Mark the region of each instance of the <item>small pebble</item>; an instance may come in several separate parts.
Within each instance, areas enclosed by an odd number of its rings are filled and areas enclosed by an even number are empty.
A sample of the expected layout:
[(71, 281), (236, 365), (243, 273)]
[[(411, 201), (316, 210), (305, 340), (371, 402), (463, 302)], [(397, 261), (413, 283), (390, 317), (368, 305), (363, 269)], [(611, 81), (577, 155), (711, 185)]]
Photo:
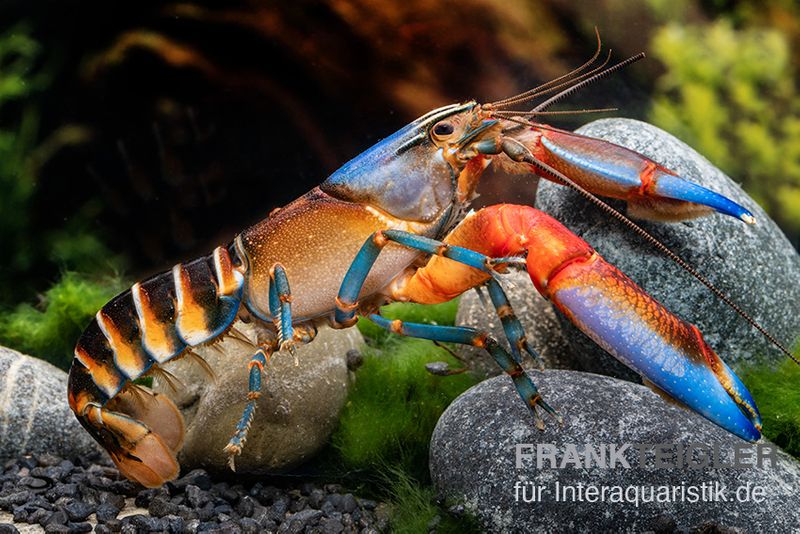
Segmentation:
[(64, 510), (67, 514), (70, 520), (76, 522), (82, 522), (86, 520), (88, 516), (95, 512), (96, 507), (80, 501), (73, 501), (65, 506)]
[(12, 516), (15, 523), (23, 522), (27, 522), (27, 519), (29, 515), (28, 512), (24, 506), (15, 506), (13, 510)]
[(99, 523), (106, 523), (116, 519), (119, 513), (120, 509), (113, 504), (109, 503), (103, 503), (98, 506), (96, 510), (96, 518)]
[(178, 505), (171, 502), (163, 496), (158, 496), (152, 500), (148, 508), (148, 511), (152, 516), (161, 518), (170, 515), (177, 515), (179, 509)]
[(179, 533), (183, 531), (185, 526), (185, 520), (179, 516), (173, 515), (169, 515), (163, 518), (163, 520), (166, 524), (167, 530), (170, 532)]
[(344, 525), (339, 521), (335, 519), (328, 518), (324, 518), (320, 521), (320, 525), (324, 534), (336, 534), (341, 533), (344, 529)]
[(68, 522), (68, 517), (65, 511), (61, 509), (50, 514), (50, 515), (46, 521), (46, 525), (64, 525)]
[(48, 482), (40, 478), (36, 478), (29, 476), (25, 476), (27, 477), (23, 477), (19, 480), (19, 484), (34, 489), (40, 489), (48, 486)]
[(253, 498), (248, 495), (241, 497), (241, 498), (236, 506), (236, 511), (240, 516), (245, 517), (251, 517), (257, 504)]

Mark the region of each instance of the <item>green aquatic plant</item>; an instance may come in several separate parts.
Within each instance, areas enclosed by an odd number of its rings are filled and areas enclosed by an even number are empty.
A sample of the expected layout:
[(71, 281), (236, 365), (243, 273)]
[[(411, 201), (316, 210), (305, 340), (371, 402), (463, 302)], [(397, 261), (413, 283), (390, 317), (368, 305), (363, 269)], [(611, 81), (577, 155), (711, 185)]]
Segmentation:
[(50, 278), (60, 269), (94, 273), (111, 271), (110, 265), (120, 266), (120, 259), (113, 256), (90, 227), (100, 211), (99, 203), (95, 200), (69, 209), (57, 228), (48, 226), (38, 219), (36, 213), (37, 199), (48, 194), (37, 186), (39, 168), (63, 147), (84, 142), (89, 134), (79, 126), (63, 126), (51, 132), (41, 133), (40, 100), (52, 84), (52, 66), (44, 64), (42, 46), (30, 36), (31, 30), (22, 23), (0, 34), (0, 193), (0, 240), (5, 252), (0, 264), (0, 308), (7, 308), (25, 299), (30, 299), (34, 292), (41, 289), (42, 280)]
[(423, 340), (409, 339), (401, 341), (387, 341), (381, 349), (367, 348), (364, 352), (364, 363), (357, 373), (357, 379), (340, 419), (340, 424), (333, 441), (347, 465), (358, 468), (370, 468), (389, 460), (416, 469), (427, 465), (428, 446), (433, 429), (440, 415), (457, 396), (475, 383), (475, 379), (467, 374), (445, 377), (435, 376), (426, 371), (425, 364), (443, 360), (456, 368), (460, 365), (446, 351)]
[(800, 459), (800, 389), (798, 385), (800, 381), (800, 366), (791, 361), (787, 360), (777, 368), (767, 365), (752, 368), (744, 372), (742, 378), (755, 400), (763, 419), (763, 435), (772, 441), (788, 453)]
[[(437, 346), (428, 341), (401, 337), (386, 332), (367, 320), (360, 320), (359, 328), (372, 344), (364, 349), (364, 363), (357, 372), (356, 381), (340, 419), (339, 427), (333, 437), (333, 443), (347, 467), (358, 469), (378, 469), (385, 464), (403, 466), (419, 479), (427, 476), (427, 454), (431, 435), (440, 415), (457, 396), (477, 382), (469, 373), (445, 377), (433, 375), (426, 370), (426, 364), (443, 360), (456, 369), (462, 365), (445, 349)], [(439, 324), (453, 324), (458, 303), (453, 302), (435, 306), (396, 304), (384, 308), (382, 314), (391, 319)]]
[[(340, 418), (339, 426), (331, 440), (338, 459), (347, 470), (359, 472), (359, 478), (380, 487), (379, 494), (391, 504), (390, 521), (392, 531), (400, 533), (426, 532), (434, 528), (438, 532), (478, 532), (476, 522), (468, 517), (452, 517), (435, 502), (435, 491), (431, 485), (427, 466), (430, 440), (436, 423), (449, 404), (459, 395), (478, 381), (468, 373), (444, 377), (430, 374), (425, 367), (427, 363), (446, 361), (453, 369), (463, 365), (446, 350), (428, 341), (403, 337), (387, 332), (368, 320), (360, 319), (358, 327), (369, 343), (363, 353), (364, 363), (356, 372), (356, 380)], [(446, 325), (454, 324), (458, 304), (456, 300), (433, 306), (398, 303), (383, 307), (381, 314), (388, 318), (412, 322)]]
[(121, 262), (110, 254), (99, 238), (89, 229), (100, 208), (90, 203), (76, 207), (72, 215), (58, 228), (41, 228), (35, 217), (36, 196), (43, 193), (37, 189), (37, 173), (39, 166), (61, 147), (85, 139), (85, 131), (76, 127), (63, 127), (41, 139), (38, 98), (51, 85), (48, 70), (41, 62), (42, 48), (24, 24), (0, 33), (0, 192), (0, 237), (5, 253), (0, 263), (0, 344), (41, 358), (66, 369), (72, 358), (72, 349), (77, 338), (96, 310), (122, 288), (117, 279), (82, 276), (68, 272), (40, 297), (38, 304), (16, 304), (22, 301), (32, 302), (36, 291), (41, 289), (43, 273), (69, 269), (84, 272), (112, 272)]
[(30, 99), (42, 86), (42, 80), (34, 81), (37, 60), (41, 51), (37, 42), (30, 37), (25, 26), (19, 26), (0, 34), (0, 143), (0, 235), (0, 240), (6, 252), (0, 266), (0, 304), (8, 299), (2, 298), (13, 292), (16, 285), (11, 283), (15, 275), (30, 267), (34, 259), (30, 244), (25, 243), (31, 218), (30, 203), (34, 190), (34, 181), (29, 164), (28, 156), (36, 145), (39, 126), (39, 112)]
[(657, 32), (652, 42), (652, 54), (664, 64), (665, 72), (657, 81), (649, 120), (685, 141), (742, 184), (745, 188), (797, 243), (800, 238), (800, 110), (800, 98), (788, 40), (781, 31), (759, 28), (734, 29), (729, 22), (721, 20), (706, 26), (667, 25)]
[(41, 305), (22, 304), (12, 311), (0, 315), (0, 344), (7, 346), (50, 362), (63, 369), (67, 369), (72, 359), (75, 342), (98, 309), (114, 296), (126, 287), (119, 278), (95, 279), (73, 273), (65, 273), (59, 282), (55, 284), (43, 295)]
[(470, 516), (454, 517), (443, 511), (436, 501), (435, 490), (430, 486), (420, 484), (401, 469), (395, 468), (388, 468), (386, 474), (388, 489), (390, 509), (390, 521), (391, 531), (396, 534), (414, 534), (434, 530), (439, 534), (467, 534), (481, 532), (477, 520)]

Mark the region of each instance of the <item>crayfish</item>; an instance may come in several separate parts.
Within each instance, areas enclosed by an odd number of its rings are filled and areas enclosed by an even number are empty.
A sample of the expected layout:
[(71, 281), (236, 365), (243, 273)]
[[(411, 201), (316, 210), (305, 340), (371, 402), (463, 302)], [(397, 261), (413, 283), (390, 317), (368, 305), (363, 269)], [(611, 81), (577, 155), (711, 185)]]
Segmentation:
[[(577, 190), (681, 264), (723, 298), (704, 278), (634, 223), (594, 195), (626, 200), (632, 217), (673, 221), (717, 213), (754, 223), (752, 214), (728, 198), (695, 184), (639, 154), (613, 144), (533, 122), (551, 104), (644, 55), (635, 56), (606, 69), (607, 61), (592, 69), (599, 52), (580, 68), (523, 94), (485, 105), (472, 101), (432, 110), (343, 165), (319, 186), (239, 234), (207, 256), (174, 266), (172, 270), (139, 282), (100, 309), (78, 341), (69, 377), (69, 402), (80, 423), (106, 449), (123, 475), (152, 488), (178, 476), (177, 454), (183, 439), (183, 418), (169, 398), (137, 386), (133, 381), (179, 358), (199, 358), (191, 349), (239, 333), (231, 326), (239, 318), (259, 323), (268, 335), (252, 345), (248, 391), (242, 415), (225, 450), (231, 460), (242, 451), (271, 355), (311, 341), (321, 323), (344, 329), (364, 315), (392, 333), (484, 348), (510, 377), (538, 427), (544, 427), (543, 413), (560, 420), (521, 365), (523, 353), (536, 357), (496, 275), (510, 268), (526, 268), (535, 287), (588, 336), (640, 375), (656, 389), (747, 441), (760, 439), (761, 421), (756, 405), (743, 383), (706, 343), (697, 328), (675, 316), (560, 223), (532, 206), (501, 204), (468, 213), (481, 174), (492, 161), (515, 173), (531, 173)], [(486, 287), (510, 344), (510, 352), (486, 333), (474, 328), (407, 323), (382, 317), (378, 308), (389, 301), (439, 304), (475, 287)], [(512, 111), (510, 106), (553, 93), (531, 111)], [(766, 335), (745, 313), (739, 313)]]

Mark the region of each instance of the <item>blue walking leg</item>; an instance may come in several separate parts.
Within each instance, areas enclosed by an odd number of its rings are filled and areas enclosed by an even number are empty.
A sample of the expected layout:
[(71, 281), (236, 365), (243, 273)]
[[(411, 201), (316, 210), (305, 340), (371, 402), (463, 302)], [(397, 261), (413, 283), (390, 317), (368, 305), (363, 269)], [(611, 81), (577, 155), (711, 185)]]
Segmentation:
[[(515, 314), (508, 298), (499, 282), (492, 277), (487, 284), (492, 303), (499, 318), (505, 334), (510, 346), (512, 355), (517, 363), (522, 363), (522, 351), (527, 352), (537, 364), (540, 370), (544, 370), (544, 363), (539, 354), (529, 344), (523, 327)], [(429, 372), (441, 376), (456, 374), (466, 371), (466, 368), (452, 369), (444, 362), (436, 362), (425, 365)], [(488, 306), (479, 286), (475, 288), (481, 302), (484, 307)], [(445, 346), (435, 342), (435, 343), (451, 353), (457, 359), (461, 359), (457, 354), (451, 351)]]
[(278, 333), (278, 342), (279, 350), (287, 349), (294, 355), (294, 335), (291, 312), (291, 293), (285, 269), (281, 264), (276, 263), (270, 271), (269, 303), (270, 311)]
[(501, 286), (493, 277), (488, 282), (488, 291), (491, 299), (501, 323), (507, 339), (508, 339), (512, 354), (517, 362), (521, 364), (521, 354), (523, 350), (533, 357), (540, 369), (544, 370), (544, 365), (540, 356), (529, 344), (523, 327), (514, 312), (509, 300)]
[(489, 335), (474, 328), (408, 323), (398, 320), (389, 320), (377, 314), (371, 314), (370, 319), (381, 327), (396, 334), (443, 342), (448, 342), (475, 346), (487, 350), (495, 359), (500, 366), (511, 378), (519, 395), (532, 412), (536, 426), (542, 430), (544, 423), (535, 407), (540, 407), (557, 419), (561, 423), (562, 419), (553, 408), (548, 405), (542, 398), (533, 382), (518, 362), (501, 346)]
[(385, 245), (392, 242), (426, 253), (442, 256), (494, 275), (494, 266), (501, 264), (518, 263), (525, 264), (525, 259), (519, 257), (493, 258), (462, 247), (448, 245), (440, 241), (398, 230), (386, 230), (377, 232), (368, 238), (357, 254), (343, 280), (336, 301), (335, 324), (341, 327), (347, 327), (355, 323), (358, 304), (358, 296), (371, 269)]
[(224, 451), (229, 457), (229, 464), (231, 469), (235, 471), (234, 457), (240, 454), (244, 446), (251, 423), (253, 419), (256, 407), (256, 403), (261, 393), (262, 377), (262, 373), (269, 360), (271, 353), (266, 352), (265, 348), (258, 348), (251, 358), (249, 365), (249, 385), (247, 397), (248, 401), (244, 409), (234, 434), (224, 449)]

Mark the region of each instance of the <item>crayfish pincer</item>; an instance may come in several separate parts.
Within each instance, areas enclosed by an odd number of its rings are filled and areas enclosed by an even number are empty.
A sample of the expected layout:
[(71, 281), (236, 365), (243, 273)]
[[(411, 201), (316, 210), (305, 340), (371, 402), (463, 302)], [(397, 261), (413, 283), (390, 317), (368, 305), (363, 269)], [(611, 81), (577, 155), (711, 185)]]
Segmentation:
[[(529, 206), (501, 204), (467, 214), (482, 172), (493, 162), (515, 173), (532, 173), (579, 191), (688, 270), (763, 333), (769, 335), (700, 275), (633, 222), (594, 195), (624, 199), (634, 217), (676, 221), (716, 213), (754, 223), (752, 214), (728, 198), (693, 183), (641, 155), (621, 147), (534, 122), (549, 105), (640, 57), (636, 56), (612, 67), (591, 67), (594, 58), (575, 71), (518, 96), (487, 104), (471, 102), (446, 106), (427, 113), (342, 166), (317, 187), (214, 250), (210, 255), (174, 266), (172, 270), (133, 285), (99, 310), (77, 343), (69, 381), (69, 402), (79, 421), (106, 450), (124, 475), (146, 486), (158, 486), (178, 475), (177, 453), (183, 440), (183, 419), (170, 399), (133, 383), (145, 374), (162, 373), (164, 363), (188, 357), (204, 363), (192, 349), (228, 336), (243, 338), (231, 325), (241, 316), (258, 323), (267, 334), (252, 345), (251, 360), (232, 365), (249, 365), (249, 385), (242, 384), (243, 413), (225, 449), (232, 462), (243, 449), (271, 354), (312, 341), (319, 325), (326, 323), (338, 329), (353, 326), (358, 315), (367, 315), (380, 326), (395, 333), (438, 341), (472, 345), (485, 349), (509, 375), (537, 426), (544, 426), (543, 412), (560, 420), (521, 365), (523, 352), (535, 356), (496, 275), (509, 267), (526, 268), (535, 287), (593, 340), (663, 393), (745, 440), (760, 438), (761, 420), (754, 401), (741, 381), (704, 340), (697, 328), (671, 313), (555, 219)], [(489, 335), (475, 328), (408, 323), (381, 318), (378, 308), (389, 301), (444, 302), (478, 286), (486, 286), (510, 344), (510, 352)], [(512, 106), (555, 92), (531, 111), (514, 111)]]

